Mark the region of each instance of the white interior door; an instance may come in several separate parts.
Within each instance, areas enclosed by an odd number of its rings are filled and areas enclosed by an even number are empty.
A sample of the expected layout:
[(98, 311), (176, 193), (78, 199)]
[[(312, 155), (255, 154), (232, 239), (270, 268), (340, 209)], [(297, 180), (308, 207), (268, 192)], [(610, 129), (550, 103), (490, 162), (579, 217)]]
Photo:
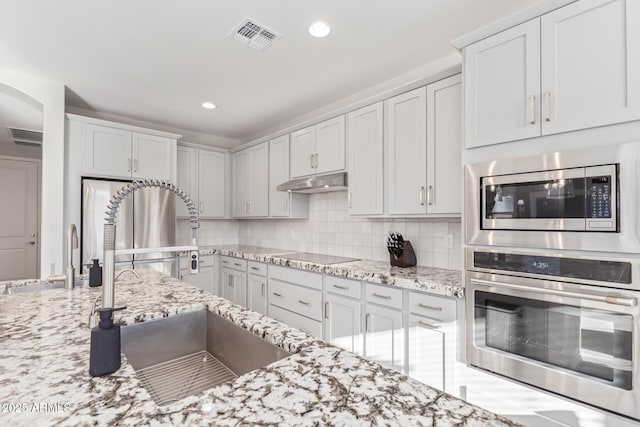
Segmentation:
[(4, 204), (2, 219), (0, 223), (0, 280), (7, 280), (37, 277), (38, 239), (38, 177), (37, 164), (33, 162), (0, 159), (0, 199)]

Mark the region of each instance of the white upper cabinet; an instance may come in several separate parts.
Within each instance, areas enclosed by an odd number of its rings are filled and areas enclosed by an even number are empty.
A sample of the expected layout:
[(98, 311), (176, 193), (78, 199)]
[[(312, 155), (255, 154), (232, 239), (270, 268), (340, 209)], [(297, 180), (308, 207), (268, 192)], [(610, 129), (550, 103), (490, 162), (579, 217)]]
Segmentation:
[(221, 152), (198, 149), (198, 204), (199, 216), (202, 218), (220, 218), (225, 216), (225, 155)]
[(426, 86), (427, 88), (427, 214), (453, 214), (461, 212), (462, 190), (462, 169), (461, 148), (462, 142), (461, 125), (462, 99), (461, 76), (457, 75)]
[(426, 88), (422, 87), (394, 97), (387, 100), (387, 114), (386, 118), (387, 130), (387, 145), (386, 166), (388, 182), (387, 195), (389, 215), (416, 214), (426, 214), (426, 164), (427, 160), (426, 145)]
[(264, 142), (233, 154), (233, 217), (267, 217), (269, 213), (269, 147), (268, 142)]
[(636, 0), (582, 0), (541, 16), (542, 122), (542, 134), (549, 134), (633, 120), (640, 119), (640, 3)]
[(380, 102), (352, 112), (347, 115), (348, 169), (349, 173), (348, 182), (348, 209), (350, 215), (376, 215), (384, 213), (383, 196), (384, 191), (383, 172), (383, 103)]
[(464, 53), (465, 102), (465, 147), (470, 148), (538, 136), (540, 132), (539, 104), (540, 100), (540, 28), (537, 19), (512, 28), (466, 47)]
[(102, 176), (132, 178), (141, 178), (172, 179), (172, 165), (173, 157), (172, 152), (175, 148), (175, 139), (121, 129), (114, 122), (113, 127), (89, 123), (86, 126), (84, 174), (94, 176)]
[(290, 164), (289, 160), (290, 154), (290, 144), (289, 135), (284, 135), (269, 141), (269, 217), (297, 218), (308, 218), (308, 195), (283, 191), (277, 191), (277, 186), (288, 181)]
[(466, 47), (464, 51), (465, 105), (465, 147), (469, 148), (640, 119), (640, 3), (632, 0), (582, 0), (570, 4)]
[(132, 135), (132, 160), (133, 164), (132, 173), (132, 178), (149, 178), (170, 179), (171, 163), (171, 139), (153, 135), (148, 135), (135, 132)]
[(345, 170), (345, 116), (340, 116), (291, 133), (291, 178), (294, 178), (316, 174), (322, 174), (335, 171)]
[[(225, 154), (221, 152), (184, 146), (177, 146), (177, 186), (187, 193), (195, 204), (200, 218), (220, 218), (225, 216)], [(188, 211), (183, 203), (176, 203), (177, 217), (189, 217)]]

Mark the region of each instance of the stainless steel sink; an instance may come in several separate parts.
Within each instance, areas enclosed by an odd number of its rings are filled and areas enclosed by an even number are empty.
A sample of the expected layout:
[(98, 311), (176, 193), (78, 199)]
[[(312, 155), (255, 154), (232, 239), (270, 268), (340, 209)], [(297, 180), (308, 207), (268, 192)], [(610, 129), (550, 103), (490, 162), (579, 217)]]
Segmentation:
[(168, 404), (188, 396), (195, 395), (207, 389), (234, 379), (238, 376), (267, 365), (291, 355), (289, 353), (223, 318), (203, 308), (197, 311), (124, 327), (121, 330), (122, 350), (144, 386), (158, 405)]

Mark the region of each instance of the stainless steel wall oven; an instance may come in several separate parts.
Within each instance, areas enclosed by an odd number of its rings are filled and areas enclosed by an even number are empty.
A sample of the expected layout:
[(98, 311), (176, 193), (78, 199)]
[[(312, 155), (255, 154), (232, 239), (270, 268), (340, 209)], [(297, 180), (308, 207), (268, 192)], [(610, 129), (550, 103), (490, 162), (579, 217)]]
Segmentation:
[(564, 254), (555, 254), (473, 249), (466, 249), (467, 359), (468, 364), (611, 411), (640, 420), (640, 340), (638, 335), (640, 288), (636, 274), (639, 264), (638, 259), (597, 259), (578, 254), (574, 257)]

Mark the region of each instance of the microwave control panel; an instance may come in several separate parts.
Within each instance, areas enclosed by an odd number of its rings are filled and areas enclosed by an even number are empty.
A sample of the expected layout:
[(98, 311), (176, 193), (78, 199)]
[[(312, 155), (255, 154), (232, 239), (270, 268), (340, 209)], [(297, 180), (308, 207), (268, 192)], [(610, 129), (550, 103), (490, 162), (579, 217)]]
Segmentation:
[(611, 218), (611, 176), (601, 176), (597, 177), (591, 177), (587, 178), (588, 194), (587, 201), (588, 207), (587, 211), (590, 218)]

